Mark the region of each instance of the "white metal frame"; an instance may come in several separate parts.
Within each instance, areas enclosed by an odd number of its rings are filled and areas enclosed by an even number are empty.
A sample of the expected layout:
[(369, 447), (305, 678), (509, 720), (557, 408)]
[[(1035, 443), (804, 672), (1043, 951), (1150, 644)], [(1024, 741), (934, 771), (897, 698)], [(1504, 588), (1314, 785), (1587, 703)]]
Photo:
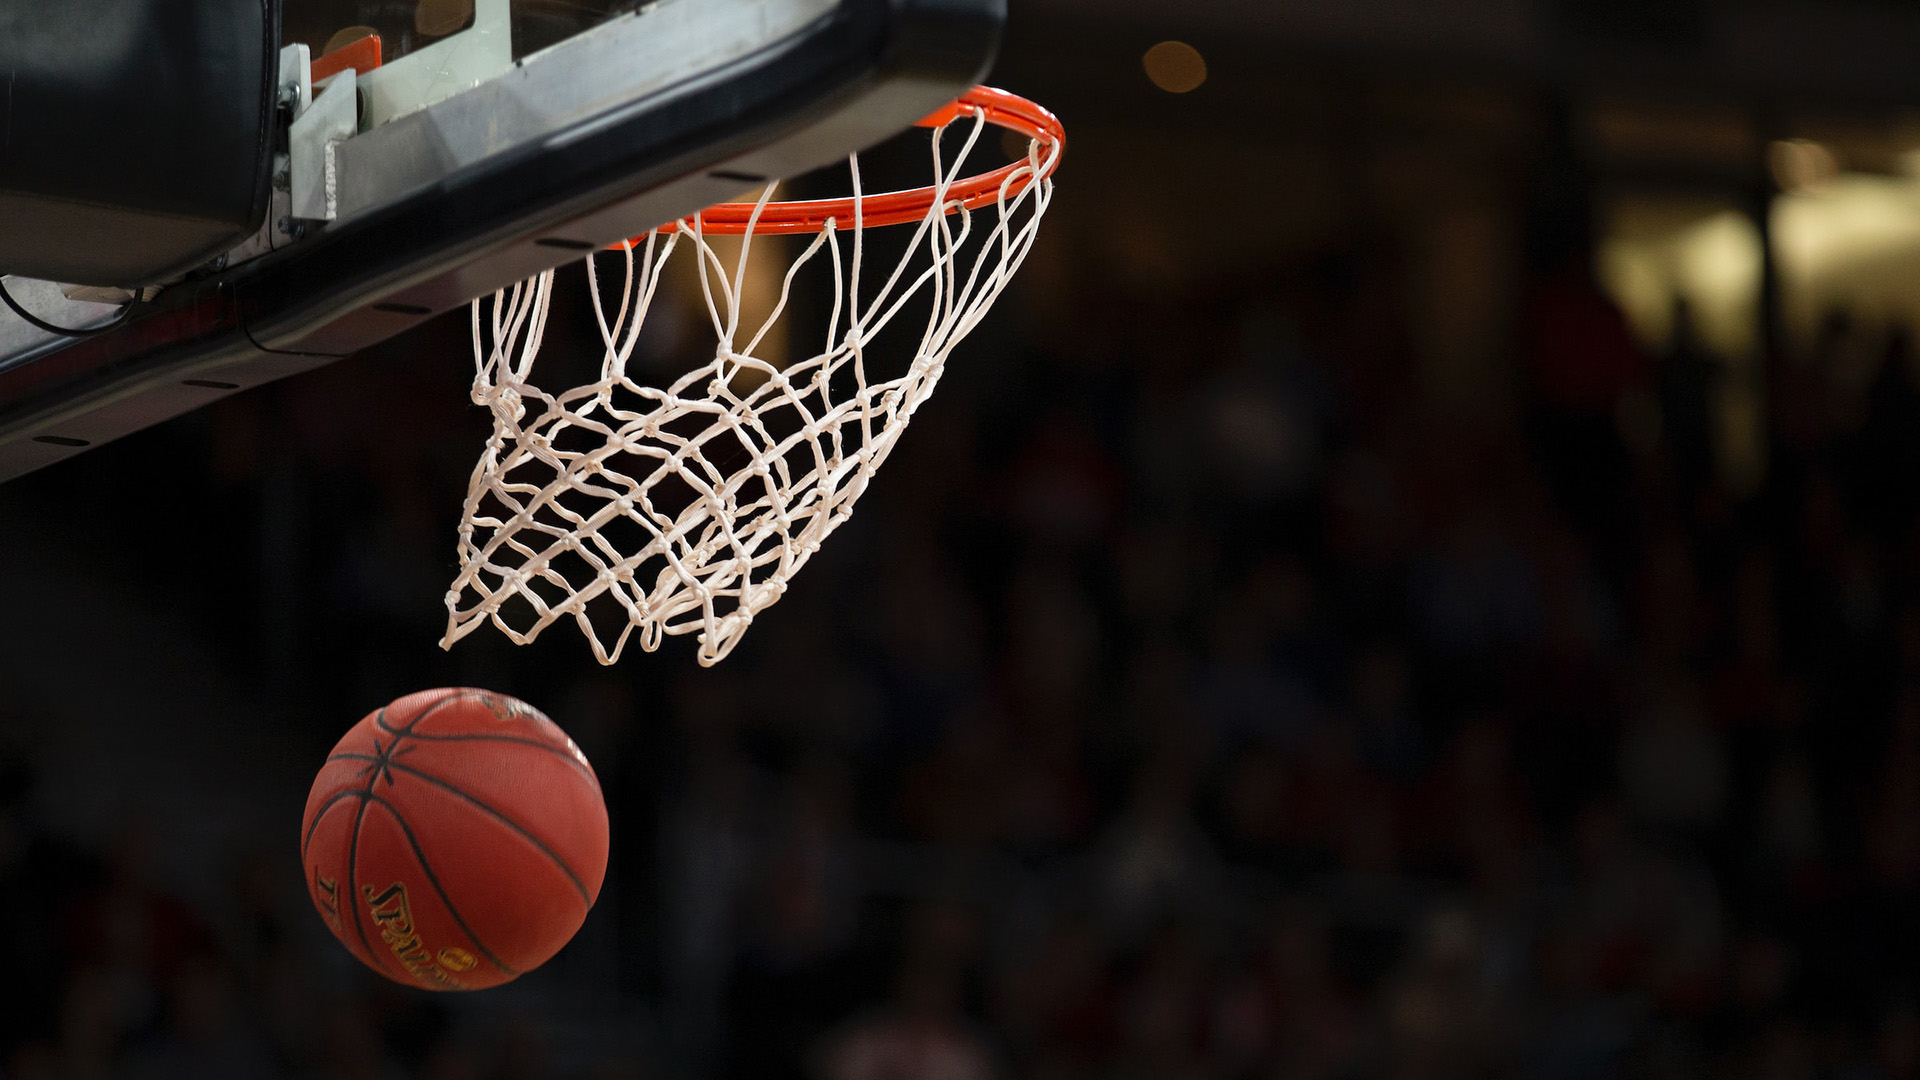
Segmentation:
[(362, 118), (363, 128), (374, 128), (468, 90), (514, 67), (511, 37), (511, 0), (476, 0), (473, 26), (359, 76), (364, 102)]

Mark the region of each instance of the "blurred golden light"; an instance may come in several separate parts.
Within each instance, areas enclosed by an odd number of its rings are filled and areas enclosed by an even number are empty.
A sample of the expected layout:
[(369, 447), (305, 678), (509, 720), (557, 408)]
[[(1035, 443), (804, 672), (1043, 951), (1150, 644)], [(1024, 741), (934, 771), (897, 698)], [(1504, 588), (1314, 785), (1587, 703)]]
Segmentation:
[(1845, 309), (1858, 319), (1909, 323), (1920, 321), (1920, 185), (1913, 178), (1844, 173), (1813, 194), (1785, 195), (1775, 201), (1771, 220), (1780, 278), (1783, 319), (1797, 341), (1810, 344), (1828, 313)]
[(1601, 246), (1597, 268), (1604, 286), (1621, 307), (1643, 341), (1656, 350), (1667, 347), (1675, 301), (1684, 298), (1691, 307), (1695, 331), (1708, 350), (1727, 358), (1747, 357), (1757, 346), (1756, 318), (1763, 259), (1759, 229), (1748, 216), (1731, 208), (1638, 206), (1629, 204), (1615, 208), (1610, 236)]
[(1208, 72), (1204, 58), (1192, 45), (1178, 41), (1164, 41), (1150, 48), (1143, 57), (1143, 65), (1149, 78), (1158, 88), (1171, 93), (1181, 94), (1197, 89), (1207, 80)]
[(1779, 187), (1789, 194), (1806, 194), (1815, 192), (1831, 184), (1840, 172), (1839, 164), (1833, 152), (1819, 143), (1803, 139), (1775, 141), (1769, 148), (1769, 161), (1772, 174)]

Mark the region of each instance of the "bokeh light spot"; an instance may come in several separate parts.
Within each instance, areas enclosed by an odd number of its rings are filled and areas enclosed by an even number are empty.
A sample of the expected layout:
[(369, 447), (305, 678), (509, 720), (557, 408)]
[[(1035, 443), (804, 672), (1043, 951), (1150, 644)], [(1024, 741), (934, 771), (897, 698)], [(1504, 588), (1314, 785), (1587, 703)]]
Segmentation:
[(1208, 74), (1206, 63), (1199, 51), (1187, 43), (1178, 41), (1165, 41), (1154, 46), (1146, 52), (1143, 58), (1143, 65), (1150, 80), (1159, 88), (1170, 93), (1186, 93), (1198, 88), (1206, 81)]
[(1840, 173), (1839, 163), (1832, 151), (1819, 143), (1803, 139), (1775, 141), (1769, 148), (1769, 165), (1776, 182), (1784, 192), (1791, 194), (1811, 194), (1829, 188)]

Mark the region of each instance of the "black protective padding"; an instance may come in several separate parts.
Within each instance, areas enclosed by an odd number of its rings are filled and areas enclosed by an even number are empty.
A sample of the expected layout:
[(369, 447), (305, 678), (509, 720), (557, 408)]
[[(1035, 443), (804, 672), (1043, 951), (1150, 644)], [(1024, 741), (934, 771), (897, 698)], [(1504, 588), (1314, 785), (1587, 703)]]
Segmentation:
[(225, 252), (259, 228), (267, 212), (279, 30), (279, 0), (0, 0), (0, 273), (91, 285), (138, 286), (173, 278)]

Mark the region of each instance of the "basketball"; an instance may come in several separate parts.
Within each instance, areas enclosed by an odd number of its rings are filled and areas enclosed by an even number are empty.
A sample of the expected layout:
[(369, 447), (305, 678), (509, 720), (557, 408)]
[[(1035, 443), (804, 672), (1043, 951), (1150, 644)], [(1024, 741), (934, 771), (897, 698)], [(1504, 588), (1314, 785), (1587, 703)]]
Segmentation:
[(531, 705), (485, 690), (440, 688), (405, 696), (363, 718), (336, 744), (314, 782), (302, 821), (301, 854), (311, 899), (332, 932), (358, 960), (395, 981), (430, 990), (475, 990), (504, 984), (548, 961), (577, 932), (601, 889), (608, 853), (608, 819), (596, 775), (582, 752), (558, 726)]

